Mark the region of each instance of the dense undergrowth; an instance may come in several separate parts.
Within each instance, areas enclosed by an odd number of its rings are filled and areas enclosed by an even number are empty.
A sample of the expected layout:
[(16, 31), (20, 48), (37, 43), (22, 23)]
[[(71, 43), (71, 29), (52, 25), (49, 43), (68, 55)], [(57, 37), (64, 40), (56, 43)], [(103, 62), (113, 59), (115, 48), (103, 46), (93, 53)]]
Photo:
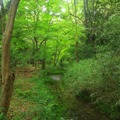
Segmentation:
[(58, 96), (56, 93), (52, 93), (52, 89), (50, 92), (50, 89), (48, 85), (46, 85), (46, 79), (51, 79), (49, 78), (42, 78), (34, 77), (30, 79), (25, 79), (21, 78), (16, 81), (14, 94), (13, 97), (11, 104), (10, 111), (8, 115), (9, 115), (9, 119), (14, 120), (50, 120), (56, 119), (54, 120), (60, 120), (64, 119), (63, 116), (64, 116), (65, 106), (64, 107), (62, 103), (61, 105), (61, 101), (58, 101)]
[[(92, 55), (90, 54), (87, 55), (87, 57), (83, 55), (85, 51), (82, 51), (81, 58), (85, 58), (78, 63), (74, 63), (68, 67), (67, 71), (64, 78), (64, 83), (66, 87), (70, 94), (74, 94), (77, 98), (82, 99), (87, 102), (89, 102), (97, 107), (102, 112), (106, 114), (113, 120), (119, 120), (120, 118), (120, 55), (119, 57), (120, 51), (120, 25), (119, 23), (120, 19), (119, 14), (114, 14), (116, 15), (111, 16), (108, 21), (104, 24), (104, 29), (102, 33), (100, 34), (96, 40), (96, 45), (90, 49), (95, 51)], [(85, 48), (87, 52), (87, 49), (89, 54), (90, 48), (85, 47)]]
[(115, 120), (119, 120), (120, 118), (120, 59), (119, 52), (120, 54), (120, 49), (119, 45), (120, 41), (119, 21), (120, 17), (115, 17), (114, 15), (113, 19), (111, 16), (111, 19), (106, 23), (105, 28), (103, 33), (98, 40), (100, 40), (104, 39), (104, 41), (105, 41), (103, 45), (99, 45), (99, 44), (95, 46), (96, 52), (91, 58), (87, 59), (87, 58), (82, 60), (78, 63), (73, 63), (68, 69), (64, 79), (65, 79), (65, 84), (67, 89), (74, 94), (78, 98), (82, 99), (87, 102), (91, 102), (92, 104), (96, 105), (96, 107), (104, 113), (108, 115), (111, 119)]
[(66, 88), (67, 89), (68, 89), (70, 93), (74, 94), (77, 98), (82, 99), (87, 102), (90, 102), (96, 106), (102, 112), (108, 115), (114, 120), (119, 120), (120, 118), (120, 65), (119, 60), (120, 62), (120, 58), (118, 55), (116, 58), (116, 56), (109, 53), (105, 53), (107, 54), (100, 54), (95, 58), (83, 60), (78, 63), (75, 63), (69, 67), (66, 74), (65, 73), (64, 81)]

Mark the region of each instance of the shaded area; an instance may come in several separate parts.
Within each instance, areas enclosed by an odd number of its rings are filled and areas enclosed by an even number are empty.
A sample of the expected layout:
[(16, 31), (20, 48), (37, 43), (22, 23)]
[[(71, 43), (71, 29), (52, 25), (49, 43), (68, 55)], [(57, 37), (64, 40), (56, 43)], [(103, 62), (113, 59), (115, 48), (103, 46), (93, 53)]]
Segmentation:
[[(44, 84), (52, 96), (56, 96), (57, 100), (56, 103), (53, 104), (54, 111), (61, 111), (61, 108), (64, 108), (61, 114), (62, 114), (61, 119), (56, 117), (55, 120), (109, 120), (106, 116), (101, 113), (92, 105), (81, 100), (79, 100), (74, 96), (67, 93), (69, 91), (66, 91), (63, 89), (61, 75), (49, 75), (51, 76), (47, 76), (47, 80), (48, 78), (51, 82), (52, 80), (55, 81), (51, 84), (48, 84), (44, 83)], [(28, 68), (24, 70), (23, 69), (23, 74), (21, 69), (21, 72), (17, 75), (19, 75), (16, 81), (15, 85), (16, 89), (14, 92), (14, 93), (11, 104), (9, 114), (8, 112), (9, 120), (14, 120), (15, 116), (18, 116), (18, 120), (20, 120), (19, 116), (20, 116), (24, 117), (21, 119), (26, 120), (32, 120), (35, 118), (37, 119), (35, 120), (40, 120), (40, 118), (36, 116), (39, 115), (39, 114), (44, 111), (37, 111), (37, 109), (39, 110), (40, 108), (38, 107), (42, 106), (44, 107), (47, 105), (42, 97), (42, 102), (41, 104), (38, 104), (33, 98), (38, 96), (39, 97), (35, 90), (36, 86), (38, 90), (38, 91), (43, 90), (40, 88), (40, 84), (34, 81), (31, 81), (32, 78), (33, 80), (35, 73), (35, 72), (33, 68)], [(53, 120), (49, 114), (47, 112), (48, 118), (47, 120)], [(48, 106), (51, 105), (50, 101), (49, 103), (48, 101)], [(45, 120), (43, 117), (42, 120)], [(56, 108), (56, 107), (60, 107), (60, 108)], [(42, 80), (41, 78), (39, 81)], [(43, 79), (46, 79), (46, 76), (45, 78)], [(46, 97), (48, 96), (43, 96)], [(41, 113), (44, 114), (46, 113)]]
[(64, 106), (65, 105), (67, 109), (66, 111), (66, 115), (67, 113), (69, 117), (66, 119), (79, 120), (110, 120), (107, 116), (103, 114), (98, 110), (96, 110), (98, 109), (94, 107), (96, 106), (91, 105), (91, 104), (84, 101), (76, 98), (76, 97), (71, 94), (71, 95), (70, 97), (68, 93), (67, 95), (67, 92), (60, 90), (60, 81), (62, 81), (61, 77), (62, 79), (62, 76), (60, 75), (52, 75), (49, 77), (53, 79), (53, 80), (57, 82), (57, 85), (55, 82), (54, 86), (55, 84), (54, 88), (56, 88), (51, 90), (53, 90), (52, 92), (56, 94), (57, 96), (58, 94), (58, 100), (62, 102)]

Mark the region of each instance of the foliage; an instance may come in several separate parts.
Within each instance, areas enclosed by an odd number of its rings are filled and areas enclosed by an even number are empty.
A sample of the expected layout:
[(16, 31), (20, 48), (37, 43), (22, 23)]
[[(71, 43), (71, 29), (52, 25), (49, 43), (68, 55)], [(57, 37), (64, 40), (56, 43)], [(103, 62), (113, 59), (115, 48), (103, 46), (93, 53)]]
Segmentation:
[[(92, 87), (94, 86), (91, 86), (95, 84), (95, 83), (99, 85), (99, 81), (97, 81), (91, 77), (97, 76), (95, 77), (98, 78), (101, 80), (102, 79), (98, 76), (101, 76), (101, 73), (97, 71), (101, 70), (100, 69), (100, 65), (97, 63), (99, 62), (94, 59), (90, 59), (86, 60), (82, 60), (78, 63), (73, 63), (73, 65), (72, 65), (68, 68), (66, 73), (65, 74), (65, 79), (64, 77), (66, 85), (70, 87), (72, 89), (69, 89), (74, 91), (75, 90), (76, 92), (80, 92), (78, 91), (82, 88), (83, 90), (83, 88), (87, 89), (89, 87), (87, 86)], [(96, 71), (96, 67), (98, 68)], [(92, 81), (89, 80), (93, 79), (92, 80)], [(99, 74), (96, 74), (97, 73)]]
[[(2, 113), (0, 113), (0, 120), (7, 120), (7, 117)], [(0, 110), (1, 112), (2, 108), (0, 108)]]
[[(120, 18), (118, 14), (113, 14), (109, 19), (104, 25), (104, 29), (102, 34), (99, 35), (99, 39), (95, 42), (98, 44), (90, 50), (95, 49), (96, 53), (96, 58), (82, 60), (78, 63), (79, 64), (75, 63), (69, 68), (68, 67), (68, 71), (65, 76), (65, 82), (72, 92), (85, 101), (89, 102), (91, 101), (92, 103), (97, 105), (100, 110), (104, 113), (108, 114), (112, 119), (118, 119), (120, 118), (119, 113), (119, 109), (120, 103), (119, 105), (120, 93), (120, 61), (119, 53), (120, 51), (119, 43), (120, 41), (120, 29), (119, 18)], [(91, 51), (89, 50), (87, 55), (91, 54)], [(86, 49), (83, 49), (83, 53), (85, 53)], [(88, 58), (88, 56), (84, 57)], [(86, 46), (88, 46), (87, 43)]]
[(4, 119), (3, 118), (3, 114), (0, 114), (0, 120)]
[(94, 57), (96, 52), (95, 49), (95, 45), (87, 44), (88, 43), (83, 43), (79, 48), (79, 53), (80, 59), (79, 57), (80, 60), (87, 59)]
[(112, 57), (110, 53), (105, 53), (107, 54), (104, 54), (97, 56), (97, 59), (93, 59), (83, 60), (78, 63), (74, 63), (73, 65), (69, 67), (64, 79), (65, 79), (66, 88), (67, 86), (71, 92), (75, 95), (77, 94), (77, 96), (85, 100), (86, 101), (91, 101), (92, 103), (102, 106), (99, 108), (103, 110), (102, 111), (110, 115), (110, 117), (116, 119), (114, 118), (119, 119), (120, 116), (118, 116), (119, 112), (118, 109), (119, 105), (120, 91), (120, 80), (120, 65), (119, 60), (120, 62), (120, 57), (113, 56)]
[(113, 15), (109, 18), (109, 19), (104, 25), (104, 29), (102, 34), (100, 34), (100, 36), (98, 40), (99, 41), (103, 42), (101, 43), (105, 45), (107, 45), (105, 44), (109, 45), (109, 48), (115, 51), (115, 50), (119, 48), (120, 40), (119, 42), (120, 38), (120, 23), (119, 25), (120, 18), (119, 14), (115, 14)]
[[(94, 0), (90, 1), (86, 0), (81, 1), (77, 0), (58, 0), (54, 1), (46, 0), (45, 1), (21, 0), (17, 13), (14, 29), (12, 37), (11, 48), (11, 70), (15, 69), (15, 67), (28, 66), (28, 64), (32, 64), (36, 68), (40, 68), (40, 66), (46, 66), (45, 70), (38, 70), (39, 76), (28, 81), (32, 84), (27, 84), (20, 80), (21, 84), (17, 81), (19, 85), (15, 88), (14, 98), (15, 96), (20, 100), (24, 100), (25, 103), (31, 104), (35, 104), (35, 107), (31, 108), (28, 112), (20, 113), (16, 115), (12, 118), (15, 120), (27, 119), (26, 116), (32, 116), (32, 119), (51, 120), (55, 119), (56, 120), (64, 119), (63, 116), (64, 109), (63, 105), (59, 104), (58, 99), (56, 94), (54, 95), (47, 87), (51, 85), (53, 88), (56, 83), (48, 76), (53, 74), (56, 75), (65, 73), (64, 79), (64, 83), (67, 90), (78, 98), (96, 105), (102, 112), (108, 114), (111, 118), (115, 119), (119, 119), (120, 105), (120, 59), (119, 55), (120, 51), (120, 20), (119, 7), (120, 3), (119, 0)], [(0, 16), (0, 39), (2, 39), (2, 24), (1, 13)], [(78, 51), (78, 55), (79, 63), (75, 63), (76, 54)], [(5, 0), (5, 7), (6, 9), (8, 0)], [(2, 47), (2, 41), (0, 41), (0, 50)], [(0, 119), (3, 117), (0, 113)], [(7, 12), (5, 16), (7, 20)], [(1, 65), (1, 58), (0, 60), (0, 67)], [(25, 88), (22, 87), (26, 84)], [(78, 47), (76, 44), (78, 41)], [(2, 12), (0, 8), (0, 13)], [(67, 72), (65, 71), (67, 68)], [(1, 56), (1, 49), (0, 54)]]
[[(63, 117), (63, 115), (65, 108), (58, 100), (57, 102), (57, 95), (52, 94), (49, 90), (47, 85), (45, 85), (44, 80), (45, 78), (33, 78), (30, 80), (29, 78), (29, 82), (34, 85), (32, 85), (32, 88), (28, 89), (27, 89), (23, 87), (24, 85), (19, 85), (22, 84), (22, 82), (21, 81), (16, 84), (17, 86), (16, 86), (14, 94), (15, 96), (16, 97), (27, 102), (27, 103), (32, 104), (34, 105), (35, 103), (35, 106), (31, 108), (29, 108), (29, 110), (24, 113), (20, 113), (16, 115), (15, 114), (13, 118), (12, 119), (14, 120), (27, 119), (28, 115), (29, 116), (33, 119), (50, 120), (54, 119), (59, 120)], [(17, 88), (18, 85), (21, 87)], [(50, 79), (51, 78), (46, 78), (46, 79)]]

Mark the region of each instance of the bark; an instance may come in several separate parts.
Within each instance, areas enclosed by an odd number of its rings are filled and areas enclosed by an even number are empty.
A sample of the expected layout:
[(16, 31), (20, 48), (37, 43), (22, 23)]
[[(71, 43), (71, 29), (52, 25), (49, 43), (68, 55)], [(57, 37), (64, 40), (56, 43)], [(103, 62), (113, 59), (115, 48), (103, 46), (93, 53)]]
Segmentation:
[(5, 115), (6, 115), (9, 108), (10, 101), (12, 94), (13, 85), (15, 77), (13, 73), (12, 75), (10, 72), (10, 43), (13, 29), (14, 25), (15, 17), (18, 6), (20, 0), (12, 0), (12, 2), (10, 6), (9, 15), (8, 13), (8, 18), (5, 29), (4, 34), (2, 40), (2, 94), (0, 104), (0, 108), (1, 106), (2, 110), (1, 112)]
[[(36, 48), (35, 47), (35, 52), (38, 53), (39, 52), (38, 39), (37, 37), (34, 37), (35, 46)], [(35, 70), (37, 70), (38, 64), (38, 60), (35, 60), (34, 62)]]
[(46, 65), (46, 61), (44, 59), (42, 62), (42, 70), (45, 70)]
[(47, 40), (45, 38), (44, 49), (44, 56), (42, 64), (42, 69), (45, 70), (46, 66), (46, 44)]
[(60, 66), (62, 69), (63, 65), (63, 60), (61, 58), (60, 62)]
[[(75, 42), (76, 40), (75, 45), (75, 52), (76, 62), (79, 62), (78, 49), (78, 27), (77, 29), (78, 23), (77, 19), (75, 16)], [(75, 5), (74, 3), (75, 11), (74, 15), (75, 14), (76, 17), (77, 16), (77, 10), (76, 1), (74, 0)]]
[(78, 41), (76, 41), (75, 46), (75, 50), (76, 58), (76, 62), (79, 62), (79, 53), (78, 49), (79, 45), (78, 46)]
[(2, 33), (4, 33), (5, 27), (5, 12), (4, 7), (3, 0), (0, 0), (1, 11), (0, 20), (2, 28)]
[[(95, 2), (96, 4), (95, 0), (92, 0), (90, 4), (88, 0), (84, 0), (84, 14), (85, 22), (85, 26), (88, 30), (87, 31), (87, 36), (89, 43), (94, 44), (95, 38), (95, 28), (93, 24), (95, 21), (95, 12), (96, 14), (95, 6)], [(90, 11), (91, 8), (91, 12)], [(91, 4), (91, 7), (90, 6)]]
[(9, 108), (10, 101), (12, 96), (13, 89), (13, 85), (14, 83), (15, 77), (14, 73), (10, 74), (9, 73), (8, 79), (4, 84), (3, 88), (2, 89), (2, 94), (1, 99), (0, 106), (2, 109), (2, 111), (0, 111), (1, 112), (5, 115), (6, 115)]
[[(0, 27), (2, 28), (1, 31), (2, 29), (1, 33), (3, 34), (5, 29), (5, 11), (4, 7), (3, 0), (0, 0), (1, 11), (0, 12), (0, 22), (1, 26)], [(2, 74), (0, 74), (0, 87), (2, 84)]]

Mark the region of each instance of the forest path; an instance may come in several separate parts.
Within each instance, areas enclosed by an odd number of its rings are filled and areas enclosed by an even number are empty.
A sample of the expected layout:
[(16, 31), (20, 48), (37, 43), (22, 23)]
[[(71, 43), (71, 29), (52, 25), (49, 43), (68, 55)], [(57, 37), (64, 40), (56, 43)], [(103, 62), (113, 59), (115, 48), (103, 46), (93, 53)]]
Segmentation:
[(32, 78), (33, 75), (36, 74), (36, 70), (35, 67), (29, 66), (30, 67), (25, 67), (21, 68), (20, 66), (20, 68), (16, 68), (16, 75), (18, 76), (22, 76), (26, 78)]

